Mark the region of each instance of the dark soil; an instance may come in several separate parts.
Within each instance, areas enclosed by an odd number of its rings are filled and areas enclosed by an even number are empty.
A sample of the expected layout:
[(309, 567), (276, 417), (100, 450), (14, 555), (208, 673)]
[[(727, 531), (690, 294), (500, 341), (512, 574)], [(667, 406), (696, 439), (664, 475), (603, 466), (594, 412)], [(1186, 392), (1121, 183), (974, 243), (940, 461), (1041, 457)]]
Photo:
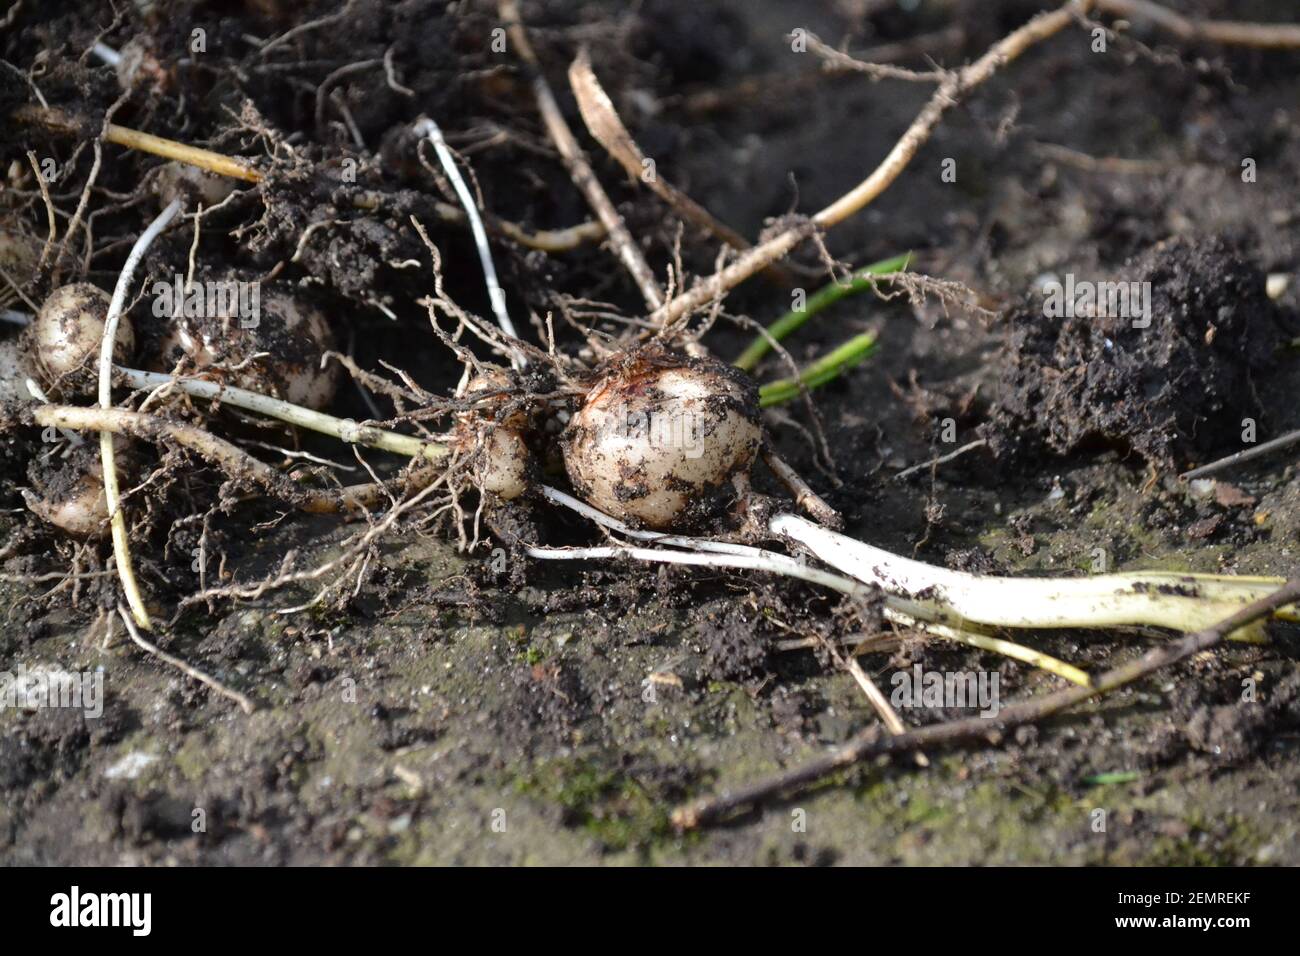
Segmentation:
[(1265, 276), (1216, 238), (1196, 241), (1180, 238), (1164, 241), (1118, 269), (1123, 281), (1150, 285), (1149, 316), (1118, 315), (1096, 307), (1059, 321), (1044, 321), (1042, 297), (1031, 308), (1010, 317), (1013, 336), (987, 433), (997, 457), (1019, 458), (1108, 448), (1134, 453), (1155, 468), (1171, 469), (1241, 448), (1243, 417), (1258, 421), (1267, 413), (1259, 394), (1268, 392), (1268, 377), (1283, 339), (1274, 305), (1265, 294)]
[[(680, 836), (668, 824), (673, 804), (807, 761), (877, 718), (824, 643), (880, 635), (879, 611), (788, 580), (737, 572), (525, 559), (519, 543), (602, 544), (587, 522), (533, 499), (485, 510), (479, 547), (461, 551), (449, 514), (412, 511), (376, 544), (363, 573), (304, 610), (337, 573), (254, 592), (291, 554), (299, 571), (340, 559), (363, 522), (300, 514), (179, 449), (138, 442), (127, 515), (159, 645), (255, 699), (252, 716), (106, 630), (119, 596), (108, 542), (68, 540), (27, 510), (22, 491), (56, 479), (65, 441), (14, 425), (0, 434), (0, 669), (104, 673), (104, 713), (0, 707), (0, 860), (17, 863), (1300, 863), (1300, 669), (1295, 632), (1279, 625), (1268, 645), (1233, 644), (986, 749), (857, 770), (705, 834)], [(829, 253), (854, 266), (912, 250), (913, 270), (972, 289), (978, 310), (936, 296), (844, 299), (784, 343), (801, 365), (866, 328), (881, 334), (874, 358), (816, 392), (819, 425), (798, 402), (765, 420), (782, 455), (845, 517), (846, 532), (901, 554), (980, 573), (1077, 575), (1105, 567), (1290, 576), (1300, 542), (1300, 484), (1286, 451), (1192, 486), (1177, 471), (1244, 448), (1245, 418), (1261, 442), (1300, 426), (1295, 314), (1299, 303), (1300, 54), (1185, 46), (1139, 22), (1098, 54), (1081, 28), (1034, 49), (957, 108), (882, 199), (826, 236)], [(475, 314), (490, 315), (478, 260), (432, 152), (410, 133), (419, 115), (437, 118), (492, 215), (531, 230), (569, 228), (592, 215), (549, 142), (517, 56), (494, 50), (495, 4), (436, 0), (118, 4), (28, 0), (0, 36), (1, 229), (45, 243), (46, 208), (26, 154), (56, 163), (49, 189), (64, 236), (94, 161), (91, 140), (112, 108), (112, 122), (247, 158), (267, 175), (202, 220), (195, 274), (265, 282), (307, 298), (328, 317), (337, 347), (368, 372), (407, 371), (412, 387), (398, 394), (343, 382), (331, 413), (441, 430), (438, 402), (452, 394), (462, 367), (429, 326), (433, 260), (411, 218), (428, 228), (448, 295)], [(746, 237), (832, 201), (874, 167), (922, 106), (932, 87), (825, 73), (786, 36), (799, 26), (851, 51), (928, 40), (902, 64), (965, 63), (1044, 5), (1029, 1), (564, 3), (521, 4), (547, 73), (600, 178), (661, 277), (676, 258), (695, 276), (713, 272), (718, 245), (678, 219), (585, 135), (564, 78), (582, 45), (626, 124), (665, 177)], [(627, 326), (585, 312), (645, 315), (637, 291), (605, 244), (549, 254), (496, 237), (492, 246), (515, 320), (542, 349), (549, 311), (561, 350), (580, 353), (578, 323), (615, 336)], [(157, 158), (107, 144), (82, 230), (58, 261), (59, 278), (112, 288), (130, 244), (159, 209)], [(207, 426), (303, 481), (357, 483), (369, 475), (341, 444), (169, 398), (165, 413)], [(1004, 700), (1058, 689), (1058, 679), (1012, 659), (900, 632), (858, 659), (888, 695), (892, 675), (911, 669), (996, 672)], [(1151, 326), (1104, 315), (1049, 319), (1040, 289), (1064, 276), (1151, 284)], [(1164, 635), (1121, 630), (1018, 634), (1015, 639), (1094, 672), (1128, 659)], [(731, 316), (768, 322), (790, 308), (792, 290), (763, 276), (737, 289), (705, 342), (718, 357), (735, 356), (754, 334)], [(138, 290), (185, 273), (196, 234), (190, 221), (163, 235), (137, 273)], [(1293, 20), (1292, 3), (1168, 0), (1182, 11), (1231, 19)], [(114, 72), (86, 52), (96, 40), (147, 51), (135, 92), (123, 102)], [(78, 118), (72, 136), (13, 118), (38, 97)], [(788, 264), (809, 293), (825, 281), (821, 253), (807, 243)], [(899, 481), (894, 474), (984, 435), (990, 445)], [(146, 293), (131, 310), (142, 342), (162, 337)], [(962, 715), (952, 708), (903, 710), (911, 726)], [(262, 42), (324, 15), (338, 18), (269, 49)], [(23, 288), (38, 303), (54, 283), (49, 267)], [(760, 468), (757, 490), (781, 503), (789, 496)], [(193, 602), (195, 592), (235, 584), (251, 591)], [(368, 451), (365, 462), (390, 477), (402, 462)], [(774, 356), (756, 370), (759, 383), (789, 374)], [(1291, 277), (1279, 298), (1265, 295), (1265, 276)]]

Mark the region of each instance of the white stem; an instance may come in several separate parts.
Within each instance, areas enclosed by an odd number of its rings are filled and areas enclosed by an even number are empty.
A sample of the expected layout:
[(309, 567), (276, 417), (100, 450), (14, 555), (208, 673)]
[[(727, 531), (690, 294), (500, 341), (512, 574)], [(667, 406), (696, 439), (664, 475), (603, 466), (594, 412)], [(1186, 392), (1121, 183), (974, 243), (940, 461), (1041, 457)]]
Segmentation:
[[(626, 558), (648, 562), (761, 571), (798, 579), (866, 600), (875, 596), (873, 589), (846, 577), (806, 566), (799, 561), (778, 553), (732, 545), (746, 553), (694, 553), (651, 548), (605, 546), (568, 548), (529, 547), (526, 552), (532, 557), (543, 560), (606, 560)], [(989, 637), (927, 619), (934, 615), (926, 606), (886, 595), (882, 611), (886, 619), (907, 627), (1018, 659), (1051, 672), (1081, 686), (1088, 686), (1090, 679), (1086, 672), (1051, 656), (1012, 642)], [(694, 547), (707, 544), (722, 544), (693, 538), (681, 538), (682, 542)], [(617, 524), (616, 520), (597, 512), (602, 518)]]
[(93, 54), (108, 65), (115, 68), (120, 64), (122, 57), (120, 53), (103, 42), (96, 42), (92, 48)]
[[(509, 338), (518, 340), (519, 336), (505, 306), (505, 294), (499, 282), (486, 232), (473, 197), (457, 166), (440, 128), (434, 120), (426, 117), (419, 120), (414, 127), (416, 133), (427, 138), (434, 148), (442, 165), (448, 176), (468, 218), (483, 270), (490, 303), (499, 327)], [(517, 368), (522, 368), (524, 364), (523, 352), (513, 347), (511, 351), (512, 364)]]
[[(1083, 578), (1054, 579), (975, 576), (904, 558), (824, 528), (793, 514), (779, 514), (769, 521), (769, 531), (801, 544), (820, 560), (857, 580), (878, 586), (888, 594), (919, 602), (939, 604), (962, 620), (986, 626), (1047, 628), (1151, 625), (1191, 631), (1210, 625), (1277, 588), (1283, 579), (1154, 572), (1097, 575)], [(1295, 619), (1295, 607), (1280, 610), (1277, 616)]]
[(9, 323), (21, 326), (25, 326), (30, 324), (32, 320), (32, 315), (17, 310), (5, 309), (0, 311), (0, 320)]
[[(116, 334), (136, 268), (152, 243), (181, 210), (180, 199), (173, 199), (139, 237), (131, 249), (120, 273), (109, 305), (102, 337), (98, 365), (98, 395), (100, 408), (112, 408), (111, 385), (112, 358), (116, 342)], [(120, 507), (120, 489), (115, 464), (113, 433), (104, 430), (100, 435), (102, 477), (119, 578), (136, 622), (144, 630), (150, 629), (150, 620), (136, 581), (130, 555), (128, 534), (125, 519)]]
[(635, 529), (605, 513), (551, 486), (542, 485), (541, 490), (544, 497), (551, 502), (573, 510), (599, 525), (638, 540), (708, 552), (738, 555), (762, 555), (790, 560), (783, 555), (748, 546), (702, 538), (676, 535), (668, 535), (658, 532)]
[[(779, 553), (750, 546), (695, 537), (676, 535), (634, 529), (593, 507), (555, 488), (543, 485), (541, 491), (547, 500), (571, 509), (604, 527), (640, 540), (710, 553), (747, 557), (760, 562), (764, 569), (830, 587), (842, 593), (869, 597), (872, 592), (861, 587), (858, 582), (838, 575), (829, 578), (808, 576), (825, 574), (809, 567), (802, 561)], [(921, 626), (922, 620), (933, 633), (959, 640), (970, 632), (961, 630), (959, 618), (947, 609), (928, 600), (913, 600), (885, 591), (886, 617), (909, 626)]]
[(852, 579), (818, 569), (808, 567), (793, 559), (781, 554), (754, 549), (752, 554), (697, 553), (651, 548), (612, 546), (557, 548), (531, 546), (526, 549), (529, 556), (544, 560), (592, 560), (628, 558), (649, 562), (762, 571), (799, 579), (847, 594), (868, 599), (874, 595), (871, 589)]
[(197, 378), (176, 378), (166, 374), (116, 366), (117, 372), (135, 388), (174, 386), (194, 397), (222, 402), (337, 438), (347, 443), (359, 444), (413, 457), (422, 457), (434, 462), (446, 456), (446, 446), (388, 430), (360, 424), (350, 419), (343, 419), (244, 389)]

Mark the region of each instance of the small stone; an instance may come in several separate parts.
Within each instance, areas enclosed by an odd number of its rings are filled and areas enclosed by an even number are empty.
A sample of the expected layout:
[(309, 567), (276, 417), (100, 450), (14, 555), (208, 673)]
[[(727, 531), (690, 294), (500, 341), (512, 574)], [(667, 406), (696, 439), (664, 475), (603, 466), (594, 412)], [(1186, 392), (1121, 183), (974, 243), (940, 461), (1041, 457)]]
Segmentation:
[(1215, 482), (1214, 497), (1217, 503), (1224, 507), (1243, 507), (1252, 506), (1256, 503), (1257, 499), (1232, 484)]
[(105, 778), (112, 780), (133, 780), (139, 777), (143, 770), (158, 760), (157, 756), (141, 751), (131, 751), (104, 771)]

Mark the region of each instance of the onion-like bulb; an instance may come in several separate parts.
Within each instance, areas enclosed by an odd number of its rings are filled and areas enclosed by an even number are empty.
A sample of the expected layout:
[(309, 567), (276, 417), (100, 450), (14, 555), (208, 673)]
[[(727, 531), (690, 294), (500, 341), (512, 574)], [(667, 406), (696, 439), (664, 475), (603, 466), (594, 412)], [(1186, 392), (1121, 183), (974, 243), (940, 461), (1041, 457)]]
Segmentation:
[[(106, 323), (111, 296), (90, 283), (75, 283), (55, 289), (45, 300), (28, 330), (28, 347), (32, 362), (45, 384), (64, 389), (79, 390), (93, 385), (96, 375), (95, 370)], [(114, 361), (121, 363), (129, 362), (135, 350), (135, 333), (130, 320), (124, 315), (119, 319), (114, 346)]]
[[(83, 539), (96, 539), (104, 537), (109, 533), (108, 509), (98, 442), (88, 442), (73, 450), (64, 461), (52, 466), (37, 458), (29, 468), (30, 489), (24, 489), (23, 495), (29, 510), (72, 537)], [(115, 439), (116, 461), (120, 482), (131, 473), (133, 464), (129, 446), (121, 439)]]
[[(508, 399), (503, 396), (498, 399), (488, 399), (480, 406), (457, 416), (455, 432), (457, 443), (465, 454), (472, 456), (475, 483), (481, 490), (511, 501), (528, 491), (535, 469), (534, 457), (525, 439), (530, 426), (527, 411), (515, 409), (498, 421), (494, 415)], [(473, 398), (484, 393), (503, 392), (511, 388), (509, 375), (500, 369), (485, 368), (481, 373), (472, 378), (462, 391), (462, 398)]]
[(222, 202), (236, 190), (237, 184), (231, 179), (188, 164), (175, 161), (163, 165), (158, 172), (155, 187), (160, 203), (164, 207), (175, 199), (180, 199), (192, 208), (199, 204), (208, 209)]
[[(28, 236), (8, 229), (0, 228), (0, 265), (11, 280), (20, 288), (24, 288), (34, 277), (38, 267), (41, 244)], [(12, 293), (6, 282), (0, 289), (0, 298), (7, 298)]]
[(572, 419), (563, 437), (565, 467), (576, 490), (588, 503), (617, 518), (658, 530), (676, 529), (703, 522), (716, 514), (719, 504), (735, 491), (734, 479), (746, 476), (761, 444), (757, 389), (743, 373), (713, 360), (685, 358), (655, 347), (632, 355), (598, 381)]
[[(224, 382), (320, 411), (329, 406), (337, 389), (340, 368), (333, 363), (321, 368), (323, 353), (334, 348), (334, 338), (324, 314), (298, 296), (276, 289), (267, 289), (226, 279), (199, 283), (183, 296), (175, 317), (165, 313), (160, 317), (168, 326), (148, 364), (156, 371), (170, 371), (185, 358), (200, 370), (221, 365)], [(224, 284), (227, 293), (219, 296), (213, 291)]]

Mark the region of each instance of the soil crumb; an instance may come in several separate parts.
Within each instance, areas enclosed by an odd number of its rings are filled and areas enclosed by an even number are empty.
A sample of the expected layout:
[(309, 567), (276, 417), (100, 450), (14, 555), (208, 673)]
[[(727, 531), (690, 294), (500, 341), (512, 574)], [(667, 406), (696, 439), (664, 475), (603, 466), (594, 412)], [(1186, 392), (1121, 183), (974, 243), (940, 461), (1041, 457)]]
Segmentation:
[(1262, 417), (1256, 382), (1270, 367), (1281, 337), (1278, 315), (1265, 293), (1265, 276), (1221, 237), (1196, 240), (1177, 238), (1159, 244), (1119, 268), (1112, 280), (1136, 291), (1127, 308), (1113, 309), (1099, 282), (1087, 287), (1098, 292), (1092, 303), (1077, 299), (1061, 318), (1047, 317), (1042, 293), (1011, 316), (1011, 341), (998, 395), (983, 431), (998, 459), (1020, 462), (1045, 451), (1063, 456), (1079, 451), (1114, 449), (1133, 453), (1157, 469), (1179, 468), (1240, 445), (1243, 419)]

